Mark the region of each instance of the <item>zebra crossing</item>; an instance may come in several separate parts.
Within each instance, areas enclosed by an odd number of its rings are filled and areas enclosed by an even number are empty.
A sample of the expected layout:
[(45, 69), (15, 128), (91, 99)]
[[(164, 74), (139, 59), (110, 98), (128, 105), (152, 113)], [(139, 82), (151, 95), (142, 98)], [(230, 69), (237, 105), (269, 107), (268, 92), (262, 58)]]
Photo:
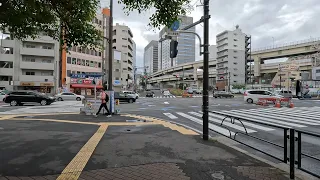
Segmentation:
[[(224, 114), (246, 119), (251, 120), (250, 122), (243, 120), (241, 120), (246, 129), (242, 126), (241, 122), (236, 120), (234, 123), (230, 123), (230, 119), (226, 119), (223, 123), (223, 126), (220, 125), (225, 116), (210, 112), (209, 113), (209, 129), (213, 130), (221, 134), (228, 136), (233, 135), (237, 132), (241, 132), (254, 133), (260, 131), (270, 132), (279, 129), (268, 125), (272, 125), (284, 127), (289, 128), (306, 128), (312, 126), (320, 126), (320, 107), (301, 107), (297, 108), (283, 108), (279, 109), (271, 108), (249, 109), (227, 110), (217, 112)], [(192, 121), (198, 124), (202, 125), (202, 111), (195, 112), (194, 110), (189, 112), (167, 112), (163, 114), (170, 119), (175, 120), (179, 119)], [(257, 124), (259, 123), (265, 123), (263, 124)]]
[[(177, 98), (176, 96), (172, 95), (168, 96), (156, 96), (152, 98)], [(201, 95), (194, 95), (191, 97), (196, 98), (200, 98), (203, 96)], [(150, 98), (152, 97), (139, 97), (142, 98)]]

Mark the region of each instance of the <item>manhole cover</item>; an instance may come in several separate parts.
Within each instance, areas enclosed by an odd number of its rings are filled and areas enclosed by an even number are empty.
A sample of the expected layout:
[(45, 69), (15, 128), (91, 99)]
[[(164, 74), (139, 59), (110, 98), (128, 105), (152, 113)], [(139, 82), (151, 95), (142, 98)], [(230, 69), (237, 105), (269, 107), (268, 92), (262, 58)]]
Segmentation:
[(223, 172), (219, 171), (217, 172), (211, 174), (211, 175), (214, 179), (219, 180), (224, 180), (224, 177)]

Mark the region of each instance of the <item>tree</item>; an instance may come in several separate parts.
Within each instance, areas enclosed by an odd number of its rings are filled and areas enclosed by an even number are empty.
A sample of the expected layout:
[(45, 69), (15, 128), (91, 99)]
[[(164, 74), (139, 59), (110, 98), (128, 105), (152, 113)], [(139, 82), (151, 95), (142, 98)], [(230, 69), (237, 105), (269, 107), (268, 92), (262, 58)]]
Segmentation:
[[(102, 33), (94, 27), (94, 26), (91, 22), (95, 16), (98, 5), (98, 0), (14, 0), (5, 0), (0, 7), (0, 29), (3, 31), (9, 31), (13, 36), (13, 37), (21, 40), (29, 37), (36, 38), (40, 33), (44, 33), (52, 37), (57, 40), (61, 40), (61, 45), (65, 44), (67, 47), (76, 46), (101, 47)], [(140, 13), (149, 9), (154, 9), (155, 13), (151, 16), (149, 25), (154, 28), (159, 28), (163, 25), (170, 26), (176, 19), (177, 21), (179, 15), (184, 15), (190, 8), (189, 4), (191, 0), (176, 0), (172, 1), (164, 0), (120, 0), (117, 2), (125, 5), (124, 9), (126, 14), (129, 15), (132, 11), (136, 10)], [(62, 28), (64, 36), (62, 37), (60, 32)]]
[(233, 84), (232, 87), (234, 89), (245, 89), (246, 87), (246, 85), (244, 84)]

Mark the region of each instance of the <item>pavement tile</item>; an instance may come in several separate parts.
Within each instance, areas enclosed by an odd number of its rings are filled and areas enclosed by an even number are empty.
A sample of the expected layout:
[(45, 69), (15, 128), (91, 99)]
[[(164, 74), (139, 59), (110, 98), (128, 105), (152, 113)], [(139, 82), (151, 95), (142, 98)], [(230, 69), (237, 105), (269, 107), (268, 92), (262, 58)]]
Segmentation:
[(30, 177), (34, 180), (47, 180), (43, 177), (39, 176), (32, 176)]
[(11, 176), (10, 176), (5, 177), (9, 180), (20, 180), (20, 178)]
[(0, 180), (8, 180), (8, 179), (2, 176), (0, 176)]

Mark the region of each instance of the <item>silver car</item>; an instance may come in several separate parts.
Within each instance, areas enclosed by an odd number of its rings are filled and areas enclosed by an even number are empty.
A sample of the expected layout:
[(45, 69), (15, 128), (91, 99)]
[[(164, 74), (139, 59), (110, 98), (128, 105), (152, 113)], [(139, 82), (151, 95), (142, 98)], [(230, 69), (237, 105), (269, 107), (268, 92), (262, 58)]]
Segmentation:
[(78, 95), (74, 93), (68, 92), (62, 92), (64, 93), (60, 93), (56, 95), (55, 96), (55, 97), (57, 101), (72, 100), (80, 101), (84, 99), (85, 99), (85, 97), (81, 95)]

